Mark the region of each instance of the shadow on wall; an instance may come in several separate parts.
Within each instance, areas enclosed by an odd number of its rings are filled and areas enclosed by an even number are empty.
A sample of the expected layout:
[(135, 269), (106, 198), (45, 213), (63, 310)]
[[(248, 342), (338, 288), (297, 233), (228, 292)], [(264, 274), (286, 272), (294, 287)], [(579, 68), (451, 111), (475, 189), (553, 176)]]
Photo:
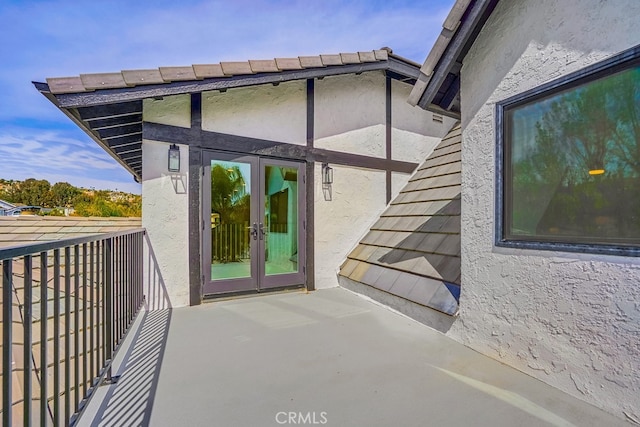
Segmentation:
[(187, 179), (186, 174), (170, 174), (172, 185), (174, 189), (175, 194), (187, 194), (187, 187), (186, 183)]
[(111, 385), (91, 425), (103, 427), (112, 426), (131, 426), (138, 425), (145, 426), (149, 425), (162, 362), (166, 346), (171, 317), (171, 309), (159, 309), (152, 311), (146, 311), (142, 313), (142, 319), (131, 344), (126, 353), (116, 375), (121, 376), (116, 383)]
[(163, 277), (158, 264), (156, 256), (147, 233), (145, 233), (146, 259), (145, 263), (147, 267), (145, 272), (146, 276), (144, 282), (145, 287), (146, 305), (145, 307), (147, 311), (162, 310), (172, 308)]

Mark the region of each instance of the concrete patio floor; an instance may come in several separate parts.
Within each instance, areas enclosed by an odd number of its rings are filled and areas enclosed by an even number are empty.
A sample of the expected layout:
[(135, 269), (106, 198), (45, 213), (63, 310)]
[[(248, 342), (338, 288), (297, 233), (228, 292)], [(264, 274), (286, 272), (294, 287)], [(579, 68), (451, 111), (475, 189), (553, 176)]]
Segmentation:
[(116, 384), (101, 386), (77, 425), (112, 426), (146, 425), (159, 426), (267, 426), (290, 425), (365, 426), (544, 426), (629, 426), (626, 422), (496, 361), (481, 355), (425, 326), (341, 288), (308, 293), (298, 292), (210, 302), (197, 307), (143, 313), (130, 333), (117, 361), (116, 372), (122, 376)]

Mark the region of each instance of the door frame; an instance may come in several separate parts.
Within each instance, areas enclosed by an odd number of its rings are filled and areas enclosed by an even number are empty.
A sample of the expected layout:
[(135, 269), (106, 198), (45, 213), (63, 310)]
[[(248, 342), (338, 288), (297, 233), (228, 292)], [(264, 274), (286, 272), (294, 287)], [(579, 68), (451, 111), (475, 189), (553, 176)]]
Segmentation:
[[(307, 203), (308, 191), (306, 177), (309, 168), (305, 162), (277, 159), (244, 153), (235, 153), (212, 150), (202, 150), (202, 173), (200, 218), (202, 223), (200, 245), (202, 280), (202, 297), (222, 296), (239, 293), (256, 293), (285, 287), (307, 287), (307, 248), (308, 244), (307, 233)], [(298, 216), (297, 220), (298, 232), (298, 272), (275, 275), (266, 275), (264, 269), (264, 253), (266, 239), (261, 238), (251, 245), (250, 255), (251, 259), (250, 277), (211, 281), (211, 217), (210, 213), (211, 201), (211, 190), (210, 169), (212, 160), (249, 163), (251, 168), (250, 182), (252, 197), (252, 217), (250, 223), (255, 219), (260, 224), (263, 220), (266, 197), (265, 192), (264, 171), (266, 165), (295, 167), (298, 171), (297, 202)], [(259, 193), (254, 195), (255, 190)]]

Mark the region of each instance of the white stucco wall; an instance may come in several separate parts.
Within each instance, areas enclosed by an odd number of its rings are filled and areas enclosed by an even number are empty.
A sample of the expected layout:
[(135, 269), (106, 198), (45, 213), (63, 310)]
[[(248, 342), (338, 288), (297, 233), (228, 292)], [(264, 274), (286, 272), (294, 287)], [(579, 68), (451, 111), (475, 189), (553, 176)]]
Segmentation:
[[(364, 129), (385, 124), (385, 75), (381, 72), (369, 72), (359, 75), (331, 76), (315, 81), (314, 94), (315, 99), (314, 114), (315, 118), (314, 137), (317, 142), (324, 138), (345, 133), (357, 129)], [(384, 147), (384, 131), (382, 137)]]
[(143, 115), (144, 121), (174, 126), (180, 127), (189, 128), (191, 124), (191, 107), (190, 94), (169, 96), (158, 99), (147, 99), (143, 100)]
[(276, 87), (270, 84), (243, 88), (230, 89), (225, 92), (214, 91), (202, 93), (202, 126), (205, 130), (301, 145), (306, 145), (306, 81), (293, 81), (281, 83)]
[[(143, 140), (142, 212), (142, 225), (147, 231), (148, 243), (145, 256), (145, 285), (147, 298), (168, 298), (172, 307), (189, 306), (188, 205), (188, 146), (179, 144), (181, 159), (181, 171), (177, 173), (167, 173), (167, 152), (169, 144)], [(151, 306), (156, 306), (158, 301), (148, 301)]]
[(460, 315), (448, 334), (475, 349), (489, 355), (623, 418), (623, 411), (640, 420), (640, 259), (632, 258), (494, 248), (494, 196), (495, 102), (584, 67), (640, 43), (639, 21), (640, 3), (636, 0), (603, 1), (523, 0), (518, 2), (500, 2), (463, 62), (461, 90), (463, 118), (462, 181), (462, 289)]

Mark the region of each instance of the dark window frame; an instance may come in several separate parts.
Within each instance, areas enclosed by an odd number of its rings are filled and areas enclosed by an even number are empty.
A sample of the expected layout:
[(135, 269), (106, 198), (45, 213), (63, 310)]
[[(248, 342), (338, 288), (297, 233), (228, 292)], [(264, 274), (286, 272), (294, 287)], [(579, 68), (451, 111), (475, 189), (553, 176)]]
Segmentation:
[(507, 153), (505, 137), (508, 133), (507, 124), (505, 118), (505, 110), (532, 103), (550, 95), (585, 84), (629, 67), (640, 64), (640, 44), (604, 60), (496, 103), (495, 118), (496, 139), (495, 176), (495, 246), (510, 248), (610, 255), (640, 257), (640, 246), (626, 246), (613, 244), (593, 243), (573, 243), (560, 240), (543, 239), (536, 235), (526, 239), (505, 238), (506, 226), (505, 204), (506, 190), (506, 174), (508, 167), (506, 160)]

